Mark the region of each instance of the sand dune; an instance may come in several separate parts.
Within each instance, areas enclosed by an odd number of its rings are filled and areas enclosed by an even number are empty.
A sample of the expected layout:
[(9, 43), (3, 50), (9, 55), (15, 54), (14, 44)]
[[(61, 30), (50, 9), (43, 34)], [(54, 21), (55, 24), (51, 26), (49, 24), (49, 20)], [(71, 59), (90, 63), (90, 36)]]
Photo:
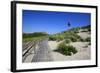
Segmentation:
[(82, 39), (86, 39), (87, 37), (91, 37), (91, 35), (89, 31), (85, 32), (80, 32), (83, 30), (81, 29), (78, 34)]
[[(63, 55), (60, 53), (52, 51), (52, 54), (54, 61), (62, 61), (66, 60), (64, 61), (69, 60), (86, 60), (91, 58), (91, 53), (90, 52), (91, 48), (90, 45), (86, 45), (89, 43), (87, 42), (73, 42), (69, 44), (72, 45), (75, 47), (76, 47), (76, 48), (78, 51), (79, 52), (71, 56), (67, 56)], [(51, 49), (53, 50), (57, 48), (57, 46), (60, 42), (53, 41), (49, 41), (48, 43)]]

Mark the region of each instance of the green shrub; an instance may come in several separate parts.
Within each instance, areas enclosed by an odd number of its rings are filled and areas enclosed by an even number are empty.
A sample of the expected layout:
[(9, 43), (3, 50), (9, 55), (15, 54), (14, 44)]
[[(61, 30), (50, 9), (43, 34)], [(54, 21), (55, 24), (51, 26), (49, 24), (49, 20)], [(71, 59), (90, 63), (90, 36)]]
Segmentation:
[(81, 28), (74, 28), (71, 30), (75, 33), (79, 33), (79, 29)]
[(65, 50), (66, 46), (66, 43), (64, 42), (60, 43), (58, 46), (58, 50), (65, 51), (66, 49)]
[(60, 53), (62, 54), (68, 56), (66, 55), (71, 56), (73, 54), (77, 53), (77, 52), (76, 48), (70, 45), (66, 45), (66, 43), (64, 42), (59, 44), (57, 49), (53, 51), (61, 52)]
[(56, 37), (54, 36), (49, 36), (49, 40), (55, 41), (56, 39)]
[(33, 33), (23, 33), (23, 38), (28, 38), (39, 37), (43, 36), (47, 36), (49, 35), (45, 32), (35, 32)]
[(49, 40), (58, 41), (60, 41), (64, 39), (64, 36), (60, 34), (56, 34), (58, 35), (49, 35)]
[(72, 31), (68, 32), (66, 32), (65, 35), (65, 39), (70, 39), (70, 41), (75, 42), (79, 41), (81, 38), (78, 34), (77, 36), (77, 33), (75, 33)]
[(88, 37), (84, 40), (87, 42), (91, 42), (91, 38), (89, 37)]
[(72, 42), (76, 42), (77, 40), (77, 38), (73, 36), (70, 36), (70, 38)]
[(73, 54), (77, 53), (77, 52), (76, 48), (70, 45), (67, 46), (69, 52), (72, 52)]
[(67, 44), (69, 44), (70, 43), (70, 39), (66, 39), (65, 42)]
[(60, 34), (58, 35), (56, 35), (56, 37), (57, 41), (61, 41), (64, 40), (64, 36)]
[(84, 42), (85, 42), (85, 40), (81, 38), (80, 37), (79, 41)]
[(71, 56), (72, 54), (72, 53), (66, 50), (67, 51), (62, 52), (63, 55)]

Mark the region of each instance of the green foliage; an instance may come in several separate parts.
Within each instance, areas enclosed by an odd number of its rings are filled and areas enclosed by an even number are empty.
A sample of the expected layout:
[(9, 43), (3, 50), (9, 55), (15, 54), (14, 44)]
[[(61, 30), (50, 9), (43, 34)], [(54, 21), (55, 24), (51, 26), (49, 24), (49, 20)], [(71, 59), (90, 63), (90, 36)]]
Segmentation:
[(73, 42), (76, 42), (77, 40), (77, 38), (73, 36), (70, 36), (70, 40)]
[(76, 48), (70, 45), (66, 45), (66, 44), (67, 43), (63, 42), (59, 44), (57, 49), (53, 51), (61, 52), (60, 53), (62, 54), (68, 56), (66, 55), (71, 56), (73, 54), (77, 53), (77, 52)]
[(65, 39), (65, 43), (68, 44), (71, 42), (70, 39)]
[(90, 26), (91, 27), (90, 25), (87, 26), (75, 28), (70, 29), (66, 31), (64, 31), (60, 33), (55, 34), (49, 37), (49, 40), (60, 41), (65, 40), (67, 44), (68, 42), (69, 44), (69, 39), (70, 41), (71, 42), (83, 41), (81, 42), (90, 41), (88, 39), (86, 40), (82, 39), (77, 33), (79, 33), (79, 30), (82, 29), (87, 29), (89, 32), (91, 30)]
[(23, 38), (23, 42), (33, 41), (37, 41), (35, 42), (40, 41), (48, 37), (44, 36), (41, 36), (39, 37), (35, 37), (29, 38), (31, 37), (27, 38)]
[(23, 38), (27, 38), (38, 37), (43, 36), (47, 36), (48, 34), (44, 32), (36, 32), (32, 33), (27, 33), (29, 34), (23, 33)]
[(67, 32), (65, 35), (65, 39), (70, 39), (70, 41), (74, 42), (79, 41), (80, 38), (81, 40), (81, 37), (75, 33), (73, 32)]
[(33, 32), (35, 33), (31, 33), (27, 34), (23, 33), (23, 42), (33, 41), (31, 40), (36, 41), (37, 41), (47, 37), (49, 35), (47, 33), (43, 32)]
[(89, 37), (88, 37), (84, 40), (87, 42), (91, 42), (91, 38)]
[(77, 52), (76, 48), (70, 45), (67, 46), (69, 52), (72, 52), (73, 54), (77, 53)]
[(91, 43), (91, 37), (87, 37), (86, 39), (82, 39), (81, 37), (80, 41), (83, 42), (89, 42), (89, 46)]
[[(72, 42), (70, 41), (74, 42), (78, 41), (82, 38), (78, 35), (77, 34), (75, 31), (71, 30), (69, 31), (68, 31), (61, 33), (49, 36), (49, 40), (58, 41), (64, 40), (65, 38), (67, 44), (67, 40), (68, 41)], [(78, 30), (78, 29), (77, 28), (77, 30)]]
[(49, 40), (56, 41), (57, 38), (56, 37), (51, 35), (50, 37), (49, 35)]
[(33, 38), (23, 38), (23, 42), (27, 42), (33, 40)]
[(60, 41), (64, 39), (64, 36), (60, 34), (55, 34), (57, 35), (49, 35), (49, 40), (56, 41)]
[(56, 35), (57, 41), (59, 41), (64, 40), (64, 36), (60, 34), (58, 35)]
[(61, 50), (61, 49), (65, 50), (66, 46), (66, 44), (67, 43), (63, 42), (58, 45), (58, 49)]
[(85, 40), (81, 38), (79, 39), (81, 42), (85, 42)]
[(73, 31), (75, 33), (79, 33), (80, 28), (74, 28), (68, 31)]

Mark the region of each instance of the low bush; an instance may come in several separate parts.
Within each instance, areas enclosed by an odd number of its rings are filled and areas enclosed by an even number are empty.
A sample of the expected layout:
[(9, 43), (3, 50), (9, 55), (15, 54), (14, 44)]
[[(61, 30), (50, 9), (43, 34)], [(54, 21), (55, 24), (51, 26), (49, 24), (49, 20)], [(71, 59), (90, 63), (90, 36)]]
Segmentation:
[(68, 50), (69, 51), (73, 53), (73, 54), (77, 53), (77, 52), (76, 48), (70, 45), (67, 46)]
[(87, 42), (91, 42), (91, 38), (89, 37), (88, 37), (84, 40)]
[(39, 37), (43, 36), (47, 36), (49, 35), (45, 32), (35, 32), (33, 33), (23, 33), (23, 38), (28, 38)]
[(60, 34), (58, 35), (56, 35), (57, 41), (59, 41), (64, 40), (64, 36)]
[(61, 52), (60, 53), (67, 56), (71, 56), (73, 54), (77, 53), (77, 52), (76, 48), (70, 45), (66, 45), (66, 43), (64, 42), (59, 44), (57, 49), (53, 51)]
[(64, 40), (64, 36), (60, 34), (56, 34), (58, 35), (49, 35), (49, 40), (55, 41), (59, 41)]
[(79, 33), (80, 28), (74, 28), (70, 30), (73, 31), (75, 33)]
[(78, 34), (71, 31), (70, 32), (66, 32), (65, 37), (65, 39), (70, 39), (70, 41), (75, 42), (80, 41), (81, 37), (78, 35), (76, 35)]
[(66, 39), (65, 42), (67, 44), (69, 44), (71, 42), (70, 39)]
[(80, 38), (79, 41), (84, 42), (86, 41), (82, 38)]
[(70, 36), (70, 40), (73, 42), (76, 42), (77, 40), (77, 38), (73, 36)]
[(54, 36), (49, 36), (49, 40), (56, 41), (56, 37)]

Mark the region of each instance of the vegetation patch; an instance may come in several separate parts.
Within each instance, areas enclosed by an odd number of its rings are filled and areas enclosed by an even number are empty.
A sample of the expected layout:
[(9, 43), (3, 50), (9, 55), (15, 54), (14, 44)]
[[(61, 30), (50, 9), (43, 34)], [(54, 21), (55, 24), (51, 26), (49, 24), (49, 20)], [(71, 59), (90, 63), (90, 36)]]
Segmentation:
[(65, 43), (68, 44), (71, 42), (70, 39), (65, 39)]
[(32, 33), (23, 33), (23, 38), (28, 38), (35, 37), (45, 36), (49, 35), (45, 32), (36, 32)]
[(65, 31), (63, 31), (63, 32), (51, 35), (49, 35), (49, 40), (56, 41), (60, 41), (65, 40), (66, 42), (67, 43), (80, 41), (80, 39), (83, 39), (76, 33), (78, 33), (80, 28), (75, 28)]
[(91, 38), (89, 37), (88, 37), (84, 40), (87, 42), (91, 42)]
[(78, 52), (75, 47), (74, 47), (70, 45), (66, 45), (66, 44), (67, 43), (63, 42), (59, 44), (57, 49), (55, 50), (53, 50), (67, 56), (72, 56), (70, 55), (74, 54)]
[(26, 34), (28, 33), (23, 33), (23, 42), (34, 41), (39, 41), (45, 38), (46, 37), (48, 37), (48, 34), (44, 32), (36, 32), (34, 33), (30, 33)]
[(52, 35), (49, 35), (49, 40), (55, 41), (59, 41), (64, 40), (64, 36), (61, 34), (56, 34)]

